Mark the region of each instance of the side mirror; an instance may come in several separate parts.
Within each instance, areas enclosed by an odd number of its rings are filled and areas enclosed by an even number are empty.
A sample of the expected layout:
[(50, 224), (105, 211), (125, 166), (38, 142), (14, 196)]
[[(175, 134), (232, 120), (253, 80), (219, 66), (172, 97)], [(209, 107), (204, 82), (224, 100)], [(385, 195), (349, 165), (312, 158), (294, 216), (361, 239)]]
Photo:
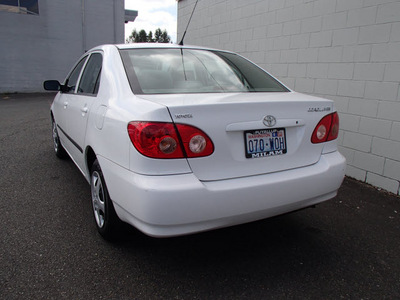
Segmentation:
[(56, 80), (46, 80), (48, 81), (44, 81), (43, 86), (45, 90), (52, 91), (60, 91), (61, 89), (61, 84)]

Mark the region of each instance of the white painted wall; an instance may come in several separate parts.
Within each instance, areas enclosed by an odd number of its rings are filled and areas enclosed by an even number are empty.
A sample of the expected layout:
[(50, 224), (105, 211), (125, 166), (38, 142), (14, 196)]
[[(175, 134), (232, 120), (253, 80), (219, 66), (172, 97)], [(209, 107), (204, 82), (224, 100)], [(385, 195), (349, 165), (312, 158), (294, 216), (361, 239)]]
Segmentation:
[[(341, 130), (339, 138), (340, 151), (346, 156), (348, 164), (347, 175), (397, 194), (399, 194), (400, 170), (400, 94), (399, 90), (400, 74), (400, 0), (204, 0), (200, 0), (185, 38), (185, 44), (192, 44), (230, 50), (240, 53), (272, 73), (289, 86), (297, 91), (333, 99), (340, 114)], [(178, 4), (178, 42), (182, 35), (196, 0), (180, 0)]]
[(0, 11), (0, 93), (15, 92), (43, 92), (42, 82), (47, 79), (56, 79), (62, 82), (76, 60), (87, 50), (100, 44), (109, 43), (124, 43), (124, 0), (39, 0), (39, 15), (26, 15)]

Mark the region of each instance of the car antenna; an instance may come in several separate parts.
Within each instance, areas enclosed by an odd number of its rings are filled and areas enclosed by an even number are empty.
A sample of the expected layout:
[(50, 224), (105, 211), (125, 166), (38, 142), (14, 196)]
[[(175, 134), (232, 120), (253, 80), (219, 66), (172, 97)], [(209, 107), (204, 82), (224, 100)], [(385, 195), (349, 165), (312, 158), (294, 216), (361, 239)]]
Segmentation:
[(197, 5), (198, 1), (199, 0), (196, 0), (196, 1), (195, 5), (193, 9), (187, 25), (181, 40), (179, 44), (181, 46), (183, 46), (184, 37), (185, 37), (187, 30), (191, 21), (192, 17)]

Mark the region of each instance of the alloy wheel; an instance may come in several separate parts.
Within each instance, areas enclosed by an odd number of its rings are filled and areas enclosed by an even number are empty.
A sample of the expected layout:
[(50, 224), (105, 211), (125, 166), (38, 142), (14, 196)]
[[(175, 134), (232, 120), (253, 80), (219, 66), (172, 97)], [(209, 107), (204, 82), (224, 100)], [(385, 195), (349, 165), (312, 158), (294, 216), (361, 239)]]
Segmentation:
[(57, 154), (59, 147), (59, 139), (57, 130), (57, 126), (55, 122), (53, 120), (52, 132), (54, 148), (54, 149)]
[(100, 175), (97, 171), (92, 172), (91, 181), (91, 186), (92, 202), (95, 219), (98, 227), (101, 228), (104, 226), (105, 220), (105, 197), (103, 184)]

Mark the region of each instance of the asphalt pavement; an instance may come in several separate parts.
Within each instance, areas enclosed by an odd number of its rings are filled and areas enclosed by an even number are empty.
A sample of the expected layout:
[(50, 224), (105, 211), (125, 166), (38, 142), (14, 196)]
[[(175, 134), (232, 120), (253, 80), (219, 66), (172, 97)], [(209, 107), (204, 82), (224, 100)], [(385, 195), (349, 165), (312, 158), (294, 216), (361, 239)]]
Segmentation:
[(314, 208), (257, 222), (184, 237), (165, 239), (150, 238), (129, 227), (125, 228), (119, 240), (114, 243), (105, 242), (96, 231), (90, 203), (90, 187), (71, 160), (60, 160), (53, 154), (49, 108), (53, 94), (0, 95), (0, 299), (400, 299), (400, 198), (351, 179), (346, 178), (337, 197)]

